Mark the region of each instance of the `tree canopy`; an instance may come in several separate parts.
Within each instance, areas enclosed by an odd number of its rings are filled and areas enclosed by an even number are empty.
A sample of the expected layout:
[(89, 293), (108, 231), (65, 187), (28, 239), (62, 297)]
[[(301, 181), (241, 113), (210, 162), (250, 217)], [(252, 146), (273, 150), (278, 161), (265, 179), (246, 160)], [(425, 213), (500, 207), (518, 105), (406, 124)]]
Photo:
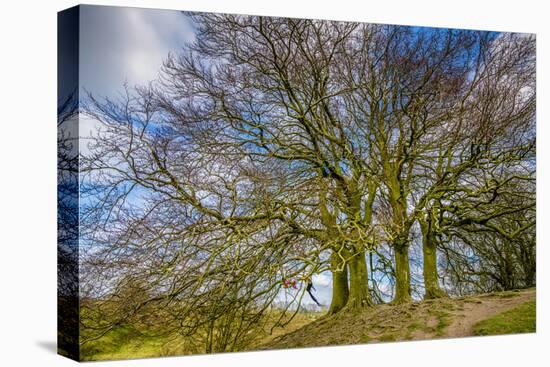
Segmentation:
[[(351, 312), (383, 302), (404, 303), (420, 297), (431, 298), (535, 285), (535, 38), (530, 35), (269, 17), (188, 13), (195, 27), (196, 40), (166, 58), (157, 81), (127, 90), (117, 101), (89, 94), (82, 109), (99, 124), (89, 143), (89, 152), (81, 156), (81, 291), (84, 297), (83, 342), (97, 338), (122, 322), (157, 323), (158, 315), (177, 332), (196, 336), (196, 344), (208, 352), (242, 349), (263, 325), (283, 322), (265, 317), (283, 291), (292, 296), (285, 309), (296, 310), (313, 275), (329, 271), (332, 275), (332, 300), (328, 313)], [(423, 269), (420, 281), (412, 279), (416, 267)]]

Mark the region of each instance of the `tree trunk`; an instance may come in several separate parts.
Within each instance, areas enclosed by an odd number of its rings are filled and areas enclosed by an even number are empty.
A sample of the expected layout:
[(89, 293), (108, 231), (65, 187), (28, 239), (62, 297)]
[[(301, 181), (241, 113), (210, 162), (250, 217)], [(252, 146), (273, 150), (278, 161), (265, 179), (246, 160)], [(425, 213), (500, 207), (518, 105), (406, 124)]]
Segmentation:
[(368, 306), (372, 305), (368, 288), (368, 275), (366, 263), (365, 251), (363, 250), (358, 252), (349, 260), (350, 280), (350, 290), (348, 303), (346, 307), (350, 310), (355, 311), (360, 310)]
[(329, 309), (328, 314), (334, 314), (338, 312), (343, 309), (346, 305), (348, 301), (349, 296), (348, 281), (348, 272), (347, 267), (343, 263), (343, 259), (339, 258), (338, 254), (334, 251), (331, 255), (331, 268), (333, 281), (332, 296), (331, 304)]
[(437, 269), (436, 238), (435, 234), (431, 229), (431, 223), (422, 221), (420, 223), (422, 233), (423, 251), (423, 271), (425, 290), (424, 299), (434, 299), (448, 296), (439, 286), (439, 281)]
[(409, 256), (408, 252), (409, 248), (408, 245), (402, 244), (394, 244), (395, 262), (396, 289), (394, 298), (392, 302), (394, 304), (400, 304), (407, 303), (411, 301), (410, 287), (410, 271)]

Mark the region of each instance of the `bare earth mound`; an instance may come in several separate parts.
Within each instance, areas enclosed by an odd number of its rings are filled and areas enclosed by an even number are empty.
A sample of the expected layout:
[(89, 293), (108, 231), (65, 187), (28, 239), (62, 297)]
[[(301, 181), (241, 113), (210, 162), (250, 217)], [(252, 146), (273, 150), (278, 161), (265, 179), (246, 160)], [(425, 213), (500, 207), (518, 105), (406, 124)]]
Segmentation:
[(390, 341), (461, 337), (474, 335), (474, 325), (481, 321), (510, 310), (527, 302), (535, 302), (535, 288), (531, 289), (485, 294), (462, 298), (430, 300), (398, 306), (384, 305), (375, 306), (360, 313), (342, 313), (328, 317), (324, 317), (290, 333), (278, 337), (261, 347), (261, 349), (272, 349), (355, 344)]

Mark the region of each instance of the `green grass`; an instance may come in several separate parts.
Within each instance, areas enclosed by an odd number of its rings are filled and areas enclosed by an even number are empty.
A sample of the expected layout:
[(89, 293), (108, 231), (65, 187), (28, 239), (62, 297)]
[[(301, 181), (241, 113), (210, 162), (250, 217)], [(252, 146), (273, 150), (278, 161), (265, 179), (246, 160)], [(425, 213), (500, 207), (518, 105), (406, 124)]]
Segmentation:
[[(200, 349), (200, 345), (194, 343), (192, 339), (184, 336), (169, 334), (164, 336), (160, 335), (154, 335), (144, 324), (140, 328), (129, 325), (122, 325), (116, 327), (108, 332), (99, 339), (90, 341), (81, 347), (81, 357), (83, 361), (91, 361), (112, 360), (146, 358), (179, 355), (185, 355), (203, 353), (204, 349)], [(259, 335), (259, 338), (265, 338), (257, 340), (258, 344), (306, 325), (317, 318), (322, 314), (318, 312), (301, 312), (296, 315), (289, 324), (284, 327), (279, 327), (275, 329), (272, 335), (264, 334)], [(274, 310), (273, 318), (277, 319), (281, 314)]]
[[(444, 337), (453, 319), (454, 312), (471, 299), (464, 299), (457, 303), (453, 300), (440, 300), (425, 307), (419, 306), (403, 306), (397, 317), (393, 308), (381, 305), (380, 312), (373, 314), (373, 310), (369, 309), (359, 323), (355, 315), (343, 314), (336, 318), (319, 319), (320, 314), (300, 313), (285, 327), (274, 328), (272, 336), (267, 331), (258, 335), (256, 341), (245, 350), (297, 347), (377, 342), (387, 342), (420, 338)], [(85, 344), (81, 349), (82, 360), (110, 360), (153, 357), (202, 353), (203, 349), (200, 340), (172, 334), (168, 336), (157, 336), (145, 325), (137, 326), (121, 325), (99, 339)], [(535, 332), (536, 305), (534, 300), (522, 304), (513, 309), (493, 316), (476, 324), (473, 335), (490, 335)], [(495, 300), (504, 296), (507, 299), (507, 294), (492, 294)], [(276, 320), (281, 315), (275, 312), (272, 316)], [(476, 297), (472, 300), (481, 302)], [(318, 320), (306, 328), (314, 320)]]
[(100, 339), (84, 344), (81, 349), (81, 353), (83, 360), (107, 360), (120, 359), (143, 358), (173, 354), (171, 353), (162, 353), (169, 341), (162, 337), (154, 336), (147, 336), (128, 326), (120, 326), (109, 332)]
[(396, 340), (396, 336), (397, 335), (389, 333), (391, 334), (385, 334), (381, 336), (378, 338), (380, 342), (387, 342), (394, 341)]
[[(441, 309), (429, 309), (428, 312), (431, 315), (437, 317), (437, 324), (432, 327), (425, 327), (425, 331), (433, 333), (438, 337), (444, 336), (447, 328), (451, 323), (452, 319), (449, 313)], [(444, 308), (446, 307), (441, 307)]]
[(524, 303), (514, 309), (504, 312), (485, 320), (478, 322), (474, 327), (474, 335), (492, 335), (505, 334), (528, 333), (536, 331), (536, 301)]
[(406, 341), (407, 340), (411, 340), (413, 339), (413, 335), (415, 331), (420, 329), (422, 328), (422, 324), (419, 322), (413, 322), (407, 326), (407, 332), (405, 336)]
[(372, 338), (367, 334), (365, 334), (360, 337), (360, 342), (363, 343), (368, 343), (372, 341), (374, 339)]
[(448, 313), (444, 312), (439, 312), (437, 315), (438, 319), (438, 323), (435, 329), (436, 335), (437, 336), (442, 336), (444, 335), (447, 328), (451, 323), (451, 317)]

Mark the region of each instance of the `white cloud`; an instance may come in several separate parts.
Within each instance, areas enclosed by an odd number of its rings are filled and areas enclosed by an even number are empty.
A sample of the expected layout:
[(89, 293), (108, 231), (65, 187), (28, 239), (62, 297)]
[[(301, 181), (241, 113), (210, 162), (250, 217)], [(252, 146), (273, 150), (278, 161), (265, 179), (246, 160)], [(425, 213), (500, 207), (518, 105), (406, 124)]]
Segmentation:
[(319, 286), (320, 287), (328, 287), (332, 285), (332, 279), (330, 273), (324, 272), (326, 273), (317, 274), (313, 275), (313, 279), (312, 280), (315, 287)]
[(159, 69), (169, 52), (179, 50), (194, 39), (194, 31), (188, 18), (178, 11), (120, 7), (83, 6), (81, 12), (80, 48), (80, 70), (81, 86), (95, 94), (112, 96), (122, 90), (122, 85), (126, 80), (130, 86), (137, 84), (145, 84), (158, 76)]

